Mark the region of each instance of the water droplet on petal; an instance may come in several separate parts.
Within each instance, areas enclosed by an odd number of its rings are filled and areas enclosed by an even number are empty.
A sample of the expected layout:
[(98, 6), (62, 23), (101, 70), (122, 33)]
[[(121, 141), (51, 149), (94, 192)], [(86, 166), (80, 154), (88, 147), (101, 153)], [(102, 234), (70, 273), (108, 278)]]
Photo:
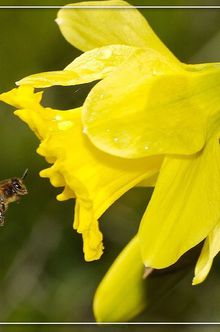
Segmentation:
[(119, 139), (116, 137), (115, 136), (113, 140), (115, 141), (113, 142), (118, 142)]
[(63, 121), (59, 123), (58, 126), (59, 130), (66, 130), (72, 127), (73, 124), (72, 121)]
[(102, 50), (102, 52), (100, 54), (100, 58), (103, 59), (109, 59), (107, 58), (111, 57), (112, 53), (112, 50), (108, 49), (104, 49), (106, 50)]
[(57, 115), (54, 117), (54, 121), (58, 121), (62, 120), (62, 116), (61, 115)]

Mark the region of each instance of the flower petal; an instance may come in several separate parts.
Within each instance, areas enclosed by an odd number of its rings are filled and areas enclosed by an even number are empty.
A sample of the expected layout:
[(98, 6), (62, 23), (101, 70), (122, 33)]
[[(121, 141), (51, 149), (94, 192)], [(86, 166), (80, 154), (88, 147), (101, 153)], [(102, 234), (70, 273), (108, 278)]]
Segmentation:
[(42, 96), (42, 92), (40, 92), (33, 94), (33, 88), (32, 88), (28, 86), (23, 86), (22, 88), (18, 89), (16, 88), (4, 93), (0, 94), (0, 101), (2, 101), (11, 105), (17, 108), (29, 108), (35, 107), (40, 103)]
[(146, 179), (145, 179), (138, 184), (137, 183), (137, 187), (155, 187), (158, 177), (159, 173), (160, 172), (156, 173), (151, 177)]
[(140, 50), (116, 71), (100, 82), (91, 90), (84, 104), (83, 123), (89, 138), (98, 148), (108, 153), (128, 158), (136, 158), (156, 154), (191, 154), (197, 152), (203, 147), (206, 136), (206, 123), (210, 112), (219, 111), (219, 92), (219, 68), (187, 70), (185, 66), (176, 61), (171, 61), (152, 50)]
[(76, 58), (75, 60), (66, 67), (64, 71), (57, 71), (45, 72), (31, 75), (24, 78), (17, 82), (16, 84), (21, 85), (30, 85), (37, 88), (47, 87), (55, 85), (59, 85), (66, 86), (79, 84), (92, 82), (93, 81), (102, 79), (107, 76), (119, 66), (124, 62), (128, 60), (130, 56), (137, 51), (137, 48), (123, 45), (111, 45), (89, 51)]
[[(75, 210), (74, 227), (78, 232), (83, 234), (85, 258), (88, 260), (98, 259), (102, 252), (102, 236), (98, 229), (98, 220), (107, 208), (124, 193), (143, 179), (150, 177), (157, 172), (160, 167), (161, 161), (161, 157), (155, 157), (129, 161), (108, 155), (100, 151), (93, 146), (82, 132), (81, 117), (81, 110), (75, 110), (73, 115), (70, 111), (62, 112), (62, 121), (72, 121), (72, 127), (62, 130), (54, 131), (43, 141), (38, 149), (38, 153), (44, 156), (48, 159), (54, 158), (56, 160), (51, 168), (41, 172), (41, 176), (53, 178), (57, 172), (63, 175), (65, 182), (74, 193), (77, 199)], [(24, 111), (17, 111), (17, 115)], [(59, 120), (57, 124), (59, 127)]]
[[(33, 131), (37, 134), (41, 141), (40, 145), (37, 152), (45, 157), (48, 162), (53, 163), (51, 167), (41, 172), (41, 176), (50, 178), (52, 184), (56, 186), (60, 185), (65, 187), (64, 192), (58, 198), (62, 200), (76, 197), (74, 228), (83, 235), (85, 259), (90, 260), (98, 259), (101, 255), (103, 250), (102, 240), (102, 236), (98, 226), (98, 219), (110, 205), (128, 190), (146, 178), (153, 176), (159, 170), (162, 160), (160, 156), (129, 161), (109, 155), (100, 151), (94, 147), (83, 132), (81, 118), (82, 108), (65, 111), (54, 110), (49, 108), (43, 108), (33, 93), (28, 96), (33, 102), (28, 109), (21, 109), (15, 112), (20, 118), (28, 124)], [(26, 90), (26, 86), (22, 86), (3, 95), (4, 101), (10, 103), (12, 99), (14, 104), (19, 104), (19, 108), (23, 108), (22, 101), (22, 96)], [(28, 105), (25, 98), (25, 107)]]
[[(130, 4), (121, 0), (112, 0), (108, 1), (94, 1), (75, 3), (66, 6), (76, 6), (76, 9), (67, 9), (65, 7), (58, 12), (58, 16), (56, 20), (63, 35), (67, 41), (80, 50), (85, 51), (95, 48), (112, 44), (121, 44), (140, 47), (149, 47), (159, 51), (165, 55), (173, 56), (170, 52), (155, 34), (145, 19), (136, 8), (121, 9), (119, 8), (115, 9), (105, 8), (107, 6), (130, 6)], [(97, 6), (100, 8), (77, 8), (77, 6)]]
[(137, 236), (135, 236), (122, 251), (113, 263), (99, 285), (94, 298), (93, 306), (95, 318), (99, 322), (126, 322), (132, 319), (143, 311), (149, 309), (168, 293), (172, 292), (176, 285), (190, 273), (191, 275), (191, 266), (187, 260), (187, 257), (180, 264), (169, 269), (161, 271), (154, 271), (150, 268), (146, 268), (144, 272), (143, 263), (141, 257), (139, 244)]
[[(132, 240), (125, 248), (117, 258), (99, 285), (94, 298), (94, 302), (93, 306), (96, 319), (99, 322), (109, 322), (128, 321), (145, 309), (148, 300), (146, 296), (146, 282), (143, 278), (144, 270), (144, 266), (141, 258), (138, 240), (136, 235)], [(149, 274), (153, 269), (148, 269)]]
[(145, 265), (155, 268), (164, 268), (176, 262), (181, 255), (204, 239), (219, 222), (220, 214), (219, 204), (220, 200), (220, 150), (218, 136), (215, 135), (209, 139), (202, 151), (196, 155), (189, 157), (177, 157), (171, 156), (166, 158), (162, 166), (153, 195), (140, 225), (139, 234), (140, 243), (143, 260)]
[(197, 263), (195, 269), (195, 275), (193, 279), (193, 285), (196, 285), (204, 281), (208, 274), (211, 268), (213, 261), (214, 257), (217, 255), (220, 250), (220, 224), (218, 223), (214, 230), (210, 232), (210, 233), (205, 241), (204, 245)]

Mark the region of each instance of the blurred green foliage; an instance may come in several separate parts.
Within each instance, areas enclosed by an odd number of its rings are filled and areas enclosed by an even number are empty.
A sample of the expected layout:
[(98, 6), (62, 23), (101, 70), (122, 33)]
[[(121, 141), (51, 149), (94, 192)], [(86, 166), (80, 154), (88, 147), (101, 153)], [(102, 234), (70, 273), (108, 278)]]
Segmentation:
[[(1, 154), (0, 179), (21, 175), (28, 166), (29, 172), (26, 182), (30, 194), (23, 198), (19, 205), (13, 204), (8, 211), (6, 225), (0, 229), (0, 321), (93, 321), (92, 308), (93, 295), (98, 284), (108, 267), (123, 247), (136, 232), (142, 214), (150, 197), (151, 192), (144, 189), (136, 188), (130, 191), (110, 208), (101, 219), (101, 227), (104, 233), (105, 253), (99, 262), (87, 263), (83, 261), (81, 237), (72, 230), (74, 202), (70, 201), (62, 203), (57, 202), (55, 197), (59, 191), (51, 186), (49, 182), (39, 177), (38, 172), (48, 165), (35, 151), (39, 141), (19, 118), (14, 116), (10, 107), (1, 103), (0, 122), (0, 148)], [(6, 91), (14, 87), (14, 82), (27, 75), (43, 71), (62, 69), (80, 53), (65, 41), (54, 21), (57, 9), (0, 9), (0, 92)], [(141, 10), (154, 29), (171, 50), (183, 61), (188, 62), (220, 61), (220, 10), (188, 9)], [(213, 269), (206, 282), (196, 287), (191, 287), (192, 270), (165, 295), (157, 300), (149, 310), (135, 319), (143, 321), (220, 321), (220, 259), (217, 258)], [(50, 88), (44, 97), (44, 104), (63, 109), (81, 105), (92, 85), (84, 85), (70, 88)], [(63, 5), (68, 3), (64, 0), (56, 1), (48, 0), (46, 4), (44, 1), (30, 1), (24, 5)], [(168, 4), (193, 4), (193, 1), (173, 1)], [(7, 5), (21, 5), (19, 0), (7, 1)], [(67, 327), (58, 326), (55, 331), (68, 331)], [(40, 327), (30, 327), (28, 331), (39, 331)], [(143, 327), (132, 327), (133, 331), (142, 331)], [(152, 1), (142, 1), (141, 5), (150, 5)], [(78, 331), (84, 331), (87, 327), (74, 327)], [(124, 327), (116, 327), (113, 331), (122, 331)], [(154, 1), (153, 4), (166, 4), (162, 1)], [(8, 331), (15, 330), (14, 327), (7, 327)], [(47, 327), (46, 331), (51, 331), (53, 327)], [(17, 326), (16, 331), (24, 330)], [(201, 0), (200, 5), (208, 3)], [(137, 4), (137, 0), (129, 3)], [(216, 0), (211, 4), (219, 4)], [(92, 331), (96, 327), (88, 327)], [(109, 332), (114, 327), (108, 327)]]

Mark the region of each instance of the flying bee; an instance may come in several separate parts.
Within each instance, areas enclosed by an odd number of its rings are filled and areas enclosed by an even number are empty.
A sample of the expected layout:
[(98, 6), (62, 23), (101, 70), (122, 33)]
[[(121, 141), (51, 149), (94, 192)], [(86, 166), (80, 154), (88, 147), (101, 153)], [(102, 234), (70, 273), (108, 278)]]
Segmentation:
[(0, 226), (3, 226), (5, 221), (5, 214), (8, 208), (9, 203), (20, 200), (21, 196), (26, 195), (28, 192), (26, 187), (23, 181), (27, 174), (28, 170), (27, 168), (21, 178), (16, 177), (0, 181)]

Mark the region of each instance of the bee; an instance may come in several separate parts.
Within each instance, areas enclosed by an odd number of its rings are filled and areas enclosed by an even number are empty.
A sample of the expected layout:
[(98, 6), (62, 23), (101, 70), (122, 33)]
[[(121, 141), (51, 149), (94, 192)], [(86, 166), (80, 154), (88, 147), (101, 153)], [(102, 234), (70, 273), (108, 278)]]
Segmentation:
[(21, 196), (26, 195), (28, 192), (26, 187), (23, 181), (27, 174), (28, 170), (27, 168), (21, 178), (16, 177), (0, 181), (0, 226), (3, 226), (5, 221), (5, 214), (8, 208), (9, 203), (13, 202), (18, 201), (20, 200)]

